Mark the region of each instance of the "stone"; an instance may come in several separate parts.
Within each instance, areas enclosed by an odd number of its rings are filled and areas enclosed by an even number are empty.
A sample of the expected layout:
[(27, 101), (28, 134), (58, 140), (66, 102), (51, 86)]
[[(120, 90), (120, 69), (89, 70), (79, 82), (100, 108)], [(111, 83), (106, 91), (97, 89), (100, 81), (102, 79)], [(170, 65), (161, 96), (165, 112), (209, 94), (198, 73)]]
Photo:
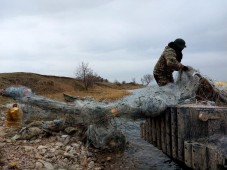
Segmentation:
[(65, 145), (61, 142), (57, 142), (56, 141), (55, 146), (58, 146), (61, 147)]
[(76, 170), (80, 168), (80, 165), (76, 164), (75, 164), (71, 167), (75, 169), (76, 169)]
[(17, 134), (10, 139), (14, 141), (15, 141), (21, 137), (22, 136)]
[(69, 143), (70, 139), (69, 135), (66, 139), (65, 137), (64, 143), (63, 141), (64, 145), (67, 145)]
[(63, 135), (60, 137), (64, 138), (68, 137), (68, 135)]
[(108, 156), (106, 159), (107, 161), (111, 161), (112, 160), (111, 156)]
[(74, 155), (77, 155), (79, 153), (75, 150), (71, 150), (67, 153)]
[(35, 149), (31, 146), (23, 146), (26, 152), (27, 151), (31, 151)]
[(40, 170), (43, 168), (43, 164), (40, 162), (36, 162), (35, 165), (35, 169)]
[(13, 142), (9, 139), (6, 139), (7, 144), (8, 143), (12, 143)]
[(56, 152), (56, 148), (51, 148), (49, 151), (53, 153)]
[(36, 153), (35, 156), (36, 159), (41, 159), (43, 157), (38, 153)]
[(47, 158), (53, 158), (55, 155), (52, 153), (46, 153), (44, 157)]
[(41, 141), (41, 139), (38, 139), (34, 140), (34, 143), (40, 143)]
[(79, 163), (83, 166), (86, 166), (88, 161), (87, 160), (87, 156), (86, 158), (85, 156), (81, 158), (81, 162)]
[(77, 149), (79, 149), (81, 145), (77, 143), (72, 143), (71, 146)]
[(89, 162), (88, 167), (90, 169), (94, 168), (95, 164), (94, 161), (90, 161), (92, 162)]
[(102, 170), (104, 168), (99, 167), (95, 167), (94, 170)]
[(44, 160), (39, 160), (44, 166), (47, 170), (54, 170), (54, 166), (49, 162), (43, 161)]
[(66, 150), (65, 148), (66, 152), (68, 152), (70, 150), (71, 146), (66, 146)]
[(92, 157), (93, 156), (92, 152), (88, 152), (87, 155), (88, 157)]
[(47, 150), (45, 149), (41, 149), (40, 152), (41, 155), (44, 155), (45, 154)]
[(7, 143), (0, 143), (0, 148), (3, 148), (6, 144)]
[(74, 155), (66, 152), (65, 151), (64, 156), (67, 157), (73, 158), (74, 156)]
[(24, 139), (28, 140), (38, 136), (39, 135), (43, 132), (40, 128), (36, 127), (31, 127), (24, 129), (21, 133), (21, 135), (20, 139)]
[(39, 145), (37, 149), (39, 150), (43, 149), (47, 149), (48, 147), (43, 145)]
[(68, 158), (64, 158), (63, 161), (67, 163), (68, 163)]
[(66, 129), (65, 127), (65, 132), (68, 134), (73, 134), (77, 132), (79, 130), (77, 128), (73, 127), (67, 127)]

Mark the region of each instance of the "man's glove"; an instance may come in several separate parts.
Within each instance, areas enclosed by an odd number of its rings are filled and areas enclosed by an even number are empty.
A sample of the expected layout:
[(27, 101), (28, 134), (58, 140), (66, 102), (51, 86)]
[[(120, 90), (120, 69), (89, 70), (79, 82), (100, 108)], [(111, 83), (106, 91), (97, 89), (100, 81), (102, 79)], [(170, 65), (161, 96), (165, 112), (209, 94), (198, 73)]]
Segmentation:
[(185, 65), (182, 69), (182, 71), (189, 71), (189, 68), (186, 66)]

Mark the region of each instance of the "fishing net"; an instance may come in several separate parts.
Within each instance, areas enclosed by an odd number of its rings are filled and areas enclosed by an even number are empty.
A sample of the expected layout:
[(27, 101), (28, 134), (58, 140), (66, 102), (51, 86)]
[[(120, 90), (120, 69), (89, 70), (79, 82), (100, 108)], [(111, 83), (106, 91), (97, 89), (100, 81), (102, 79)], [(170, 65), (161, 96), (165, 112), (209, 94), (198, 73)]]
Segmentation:
[(190, 71), (186, 72), (179, 72), (175, 83), (169, 83), (168, 85), (161, 87), (154, 85), (133, 91), (133, 94), (115, 102), (100, 102), (93, 100), (82, 100), (78, 99), (71, 103), (67, 103), (53, 100), (33, 94), (29, 88), (23, 87), (12, 87), (5, 89), (5, 95), (19, 100), (23, 105), (23, 110), (27, 115), (26, 120), (37, 120), (52, 119), (50, 120), (59, 119), (64, 120), (65, 125), (70, 126), (78, 124), (85, 124), (88, 128), (87, 133), (86, 133), (89, 143), (92, 143), (96, 147), (104, 149), (113, 147), (113, 148), (125, 146), (125, 137), (119, 129), (119, 125), (113, 124), (116, 117), (140, 118), (157, 116), (163, 113), (167, 107), (173, 106), (184, 103), (196, 103), (199, 101), (206, 101), (218, 106), (222, 106), (227, 104), (227, 95), (225, 91), (217, 87), (213, 81), (201, 75), (197, 70), (190, 68)]

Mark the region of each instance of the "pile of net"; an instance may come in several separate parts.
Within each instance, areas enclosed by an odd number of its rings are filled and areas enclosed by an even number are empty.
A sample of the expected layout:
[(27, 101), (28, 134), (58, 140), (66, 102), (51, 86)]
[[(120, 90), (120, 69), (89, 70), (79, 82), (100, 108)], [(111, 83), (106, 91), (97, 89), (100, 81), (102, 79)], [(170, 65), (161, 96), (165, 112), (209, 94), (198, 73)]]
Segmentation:
[(200, 74), (196, 69), (190, 68), (190, 71), (184, 72), (179, 72), (176, 79), (175, 83), (170, 83), (165, 86), (159, 87), (157, 85), (153, 85), (145, 88), (134, 91), (134, 94), (125, 98), (122, 100), (117, 102), (116, 105), (121, 114), (125, 113), (130, 116), (139, 117), (147, 116), (154, 117), (160, 115), (164, 111), (165, 111), (167, 107), (174, 106), (179, 104), (188, 103), (199, 103), (197, 102), (207, 103), (211, 105), (222, 106), (227, 106), (227, 95), (226, 91), (216, 86), (214, 82), (208, 78)]
[[(147, 116), (154, 117), (163, 113), (167, 107), (173, 106), (184, 103), (196, 103), (199, 101), (204, 101), (212, 105), (223, 106), (227, 105), (227, 95), (225, 91), (216, 87), (214, 83), (210, 79), (203, 76), (196, 70), (191, 67), (189, 72), (179, 72), (175, 82), (162, 87), (155, 85), (149, 86), (138, 90), (134, 90), (133, 94), (115, 102), (100, 102), (93, 100), (80, 100), (79, 98), (72, 103), (68, 103), (52, 100), (32, 93), (31, 89), (22, 86), (20, 87), (10, 87), (4, 90), (4, 95), (11, 97), (17, 100), (21, 103), (24, 104), (23, 111), (27, 113), (27, 119), (37, 119), (41, 120), (45, 118), (58, 119), (64, 119), (65, 124), (71, 126), (82, 123), (87, 126), (87, 131), (86, 133), (88, 141), (98, 148), (104, 149), (109, 148), (120, 148), (125, 146), (126, 141), (124, 136), (117, 125), (113, 125), (113, 120), (117, 117), (142, 118)], [(41, 110), (37, 110), (37, 108), (41, 108)]]

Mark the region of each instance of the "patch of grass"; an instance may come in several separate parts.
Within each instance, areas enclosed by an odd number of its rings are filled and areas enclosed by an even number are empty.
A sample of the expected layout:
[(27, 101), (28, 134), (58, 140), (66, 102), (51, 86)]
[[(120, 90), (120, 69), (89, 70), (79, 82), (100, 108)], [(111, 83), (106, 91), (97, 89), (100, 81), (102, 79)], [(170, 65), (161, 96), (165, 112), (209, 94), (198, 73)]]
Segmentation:
[[(105, 87), (96, 86), (95, 88), (89, 89), (86, 91), (87, 90), (82, 90), (74, 91), (76, 90), (70, 91), (65, 91), (64, 93), (69, 94), (73, 96), (77, 96), (81, 98), (84, 97), (90, 96), (96, 99), (97, 100), (105, 100), (112, 101), (120, 99), (125, 96), (130, 95), (131, 93), (125, 90), (122, 90)], [(55, 93), (57, 94), (45, 95), (46, 97), (51, 98), (57, 100), (64, 101), (63, 94), (63, 93)]]
[(143, 85), (139, 84), (128, 83), (122, 84), (115, 83), (103, 82), (100, 82), (96, 83), (98, 86), (111, 88), (115, 89), (124, 90), (130, 90), (144, 87)]

